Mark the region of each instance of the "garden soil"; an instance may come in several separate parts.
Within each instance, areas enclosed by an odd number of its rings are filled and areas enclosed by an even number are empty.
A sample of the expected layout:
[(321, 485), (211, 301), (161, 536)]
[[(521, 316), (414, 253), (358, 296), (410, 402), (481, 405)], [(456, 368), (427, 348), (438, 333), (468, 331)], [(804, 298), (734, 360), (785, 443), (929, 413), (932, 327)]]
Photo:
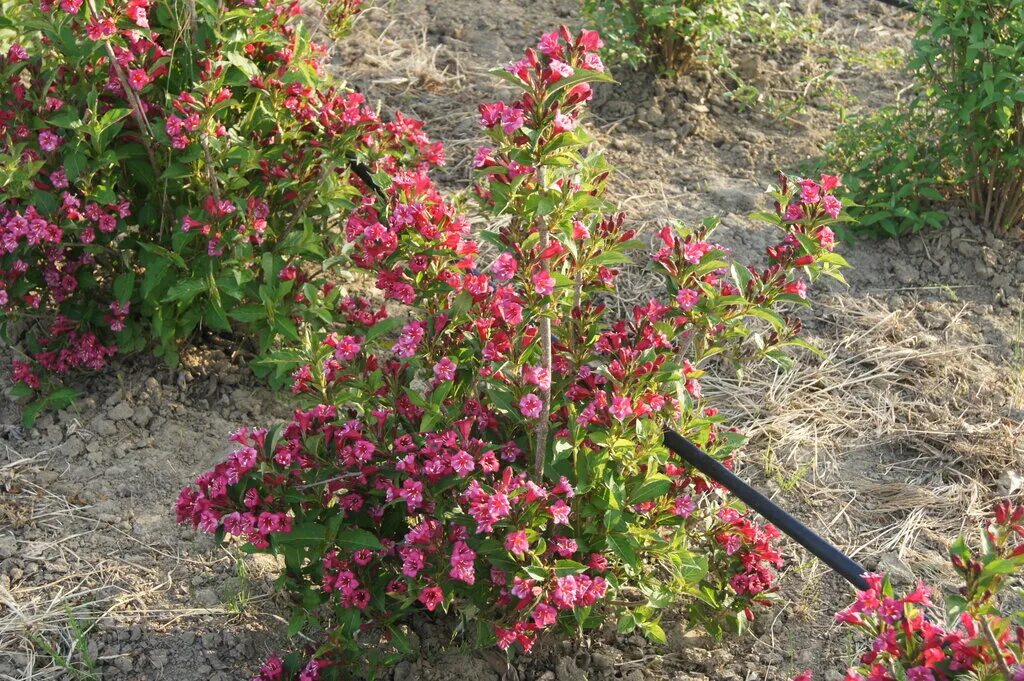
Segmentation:
[[(1024, 471), (1024, 394), (1021, 387), (1024, 261), (1020, 241), (984, 232), (955, 214), (948, 229), (898, 240), (858, 241), (841, 249), (852, 264), (848, 285), (816, 285), (813, 308), (803, 315), (808, 337), (822, 349), (821, 359), (807, 353), (791, 372), (761, 366), (742, 376), (721, 376), (705, 386), (715, 403), (753, 438), (738, 471), (869, 568), (887, 572), (904, 588), (920, 578), (946, 585), (943, 549), (952, 537), (975, 526), (993, 499), (1019, 493)], [(238, 360), (235, 348), (207, 344), (189, 351), (177, 370), (136, 357), (74, 383), (84, 395), (73, 407), (22, 430), (16, 404), (0, 399), (0, 679), (223, 680), (248, 678), (269, 654), (284, 648), (289, 602), (272, 588), (275, 566), (270, 558), (245, 558), (174, 522), (173, 501), (182, 486), (226, 456), (230, 431), (286, 418), (292, 407), (261, 386)], [(814, 41), (731, 45), (736, 78), (699, 74), (672, 80), (619, 69), (615, 86), (602, 86), (596, 94), (592, 129), (617, 172), (612, 181), (614, 196), (644, 233), (670, 219), (722, 218), (719, 240), (741, 256), (757, 261), (778, 235), (745, 216), (764, 207), (763, 193), (777, 171), (818, 155), (839, 121), (839, 109), (872, 110), (893, 99), (908, 81), (883, 58), (910, 45), (909, 16), (874, 1), (850, 0), (837, 6), (794, 6), (794, 16), (821, 19)], [(419, 655), (389, 672), (395, 681), (672, 679), (676, 681), (786, 679), (809, 667), (824, 681), (838, 681), (854, 645), (830, 616), (852, 598), (849, 586), (789, 542), (777, 605), (760, 616), (746, 637), (716, 641), (683, 627), (679, 612), (666, 617), (667, 645), (656, 646), (608, 627), (579, 641), (549, 640), (532, 657), (513, 659), (467, 648), (445, 619), (419, 618), (410, 627)], [(425, 120), (432, 136), (445, 142), (450, 156), (441, 184), (453, 194), (469, 186), (471, 156), (480, 139), (474, 107), (507, 94), (486, 70), (506, 63), (551, 26), (580, 24), (574, 3), (480, 0), (409, 0), (370, 10), (349, 39), (331, 48), (335, 67), (370, 98)], [(620, 306), (642, 300), (649, 288), (641, 269), (627, 272)], [(761, 90), (761, 103), (729, 96), (739, 78)]]

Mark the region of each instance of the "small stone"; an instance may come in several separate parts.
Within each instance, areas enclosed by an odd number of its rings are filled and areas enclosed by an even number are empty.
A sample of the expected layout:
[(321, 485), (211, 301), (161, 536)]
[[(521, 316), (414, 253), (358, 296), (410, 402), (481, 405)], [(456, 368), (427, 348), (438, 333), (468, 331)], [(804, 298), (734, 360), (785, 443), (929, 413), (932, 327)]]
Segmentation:
[(688, 103), (687, 106), (689, 109), (697, 113), (705, 114), (710, 112), (709, 107), (703, 104), (695, 103)]
[(132, 418), (133, 422), (140, 427), (144, 427), (148, 425), (153, 416), (151, 409), (145, 405), (141, 405), (135, 409)]
[(126, 420), (132, 417), (134, 411), (131, 405), (124, 401), (121, 401), (108, 412), (108, 417), (117, 421)]
[(153, 666), (159, 669), (165, 666), (169, 659), (169, 652), (164, 649), (158, 649), (150, 652), (150, 661)]
[(98, 417), (91, 422), (91, 430), (95, 432), (98, 435), (106, 437), (112, 436), (117, 433), (117, 428), (113, 421), (103, 418)]
[(17, 554), (17, 542), (13, 536), (9, 535), (0, 535), (0, 560), (4, 560)]

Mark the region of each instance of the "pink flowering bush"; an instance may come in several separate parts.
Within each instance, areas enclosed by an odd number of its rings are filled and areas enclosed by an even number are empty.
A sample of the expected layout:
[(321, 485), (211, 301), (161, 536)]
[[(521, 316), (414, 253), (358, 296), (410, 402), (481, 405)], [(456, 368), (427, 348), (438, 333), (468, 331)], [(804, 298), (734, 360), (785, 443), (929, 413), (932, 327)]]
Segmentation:
[(565, 28), (542, 37), (537, 49), (498, 74), (518, 90), (518, 99), (479, 107), (489, 143), (476, 153), (476, 193), (487, 225), (474, 234), (421, 170), (395, 171), (385, 185), (365, 191), (343, 227), (354, 263), (374, 276), (388, 306), (355, 297), (340, 300), (341, 326), (322, 339), (309, 338), (292, 390), (307, 402), (285, 425), (237, 431), (231, 456), (180, 493), (177, 519), (257, 552), (281, 556), (284, 566), (278, 584), (296, 597), (290, 632), (304, 631), (321, 645), (267, 661), (256, 679), (341, 679), (353, 667), (368, 675), (412, 651), (402, 622), (414, 611), (458, 613), (476, 643), (529, 651), (543, 632), (594, 628), (613, 614), (619, 630), (664, 640), (659, 613), (682, 601), (691, 620), (714, 633), (739, 630), (773, 597), (777, 530), (757, 523), (737, 502), (662, 446), (662, 429), (668, 424), (728, 463), (744, 441), (702, 397), (700, 378), (715, 360), (783, 359), (800, 326), (786, 311), (805, 303), (807, 281), (842, 267), (829, 224), (840, 217), (837, 177), (782, 182), (769, 220), (783, 233), (764, 268), (741, 265), (711, 239), (716, 224), (666, 226), (658, 232), (651, 276), (652, 298), (623, 318), (615, 318), (600, 300), (614, 294), (617, 276), (642, 245), (603, 194), (610, 171), (581, 123), (593, 82), (607, 80), (594, 31), (573, 35)]
[[(868, 642), (860, 657), (846, 675), (846, 681), (943, 681), (955, 679), (1019, 681), (1024, 678), (1024, 620), (1019, 613), (1005, 614), (999, 599), (1024, 566), (1024, 506), (1003, 502), (996, 507), (992, 518), (984, 529), (979, 547), (973, 549), (960, 537), (949, 549), (953, 569), (964, 585), (957, 594), (945, 596), (945, 612), (940, 612), (931, 599), (931, 590), (922, 583), (908, 595), (897, 597), (889, 581), (878, 575), (868, 575), (869, 590), (858, 593), (856, 602), (835, 616), (837, 621), (854, 628)], [(810, 673), (803, 673), (798, 680), (809, 681)]]
[[(419, 122), (399, 115), (385, 123), (360, 95), (342, 88), (323, 68), (321, 52), (295, 18), (301, 12), (295, 0), (229, 0), (220, 3), (155, 0), (42, 0), (3, 4), (6, 31), (0, 34), (0, 317), (0, 329), (22, 341), (13, 372), (17, 397), (44, 396), (27, 409), (28, 420), (41, 408), (68, 400), (70, 390), (45, 396), (59, 376), (77, 368), (99, 369), (115, 352), (148, 349), (174, 363), (181, 343), (198, 332), (244, 332), (254, 353), (263, 356), (281, 342), (299, 342), (301, 327), (325, 328), (337, 317), (340, 292), (328, 275), (344, 257), (348, 241), (337, 222), (364, 200), (366, 178), (443, 162), (440, 147), (425, 139)], [(359, 7), (359, 2), (327, 2), (331, 25), (341, 26)], [(285, 383), (292, 367), (284, 367), (279, 376)]]

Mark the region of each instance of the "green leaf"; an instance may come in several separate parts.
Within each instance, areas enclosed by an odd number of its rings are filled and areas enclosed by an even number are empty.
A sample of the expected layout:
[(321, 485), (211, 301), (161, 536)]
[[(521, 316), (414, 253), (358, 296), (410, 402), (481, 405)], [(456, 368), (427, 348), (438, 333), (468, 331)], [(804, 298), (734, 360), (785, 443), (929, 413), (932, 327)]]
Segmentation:
[(122, 303), (131, 301), (135, 280), (135, 272), (127, 272), (116, 277), (113, 286), (113, 293), (115, 298)]
[(385, 335), (402, 326), (404, 322), (401, 318), (395, 317), (390, 317), (382, 320), (373, 325), (367, 332), (364, 338), (364, 344), (367, 344), (377, 338)]
[(665, 496), (671, 487), (671, 480), (666, 476), (662, 474), (655, 474), (643, 482), (630, 498), (629, 503), (631, 505), (639, 504)]
[(340, 530), (337, 537), (335, 538), (334, 543), (343, 548), (353, 551), (364, 549), (379, 550), (384, 549), (376, 535), (368, 531), (357, 528), (345, 528)]
[(633, 567), (637, 566), (636, 544), (635, 540), (631, 537), (627, 535), (617, 534), (608, 534), (607, 541), (610, 549), (620, 557), (628, 566)]
[(187, 303), (191, 301), (199, 294), (207, 290), (207, 282), (203, 279), (187, 279), (179, 282), (171, 287), (164, 298), (163, 302), (170, 302), (181, 301)]

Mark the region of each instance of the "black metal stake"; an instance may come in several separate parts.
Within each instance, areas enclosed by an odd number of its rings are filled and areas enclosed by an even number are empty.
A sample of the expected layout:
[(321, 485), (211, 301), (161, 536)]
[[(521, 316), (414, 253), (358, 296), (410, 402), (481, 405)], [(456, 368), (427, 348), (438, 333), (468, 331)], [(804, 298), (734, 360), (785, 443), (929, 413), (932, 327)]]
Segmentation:
[(704, 474), (722, 485), (779, 529), (825, 563), (859, 590), (868, 590), (868, 584), (864, 578), (865, 568), (826, 541), (813, 531), (735, 475), (721, 464), (676, 432), (666, 428), (664, 435), (664, 442), (666, 446)]

